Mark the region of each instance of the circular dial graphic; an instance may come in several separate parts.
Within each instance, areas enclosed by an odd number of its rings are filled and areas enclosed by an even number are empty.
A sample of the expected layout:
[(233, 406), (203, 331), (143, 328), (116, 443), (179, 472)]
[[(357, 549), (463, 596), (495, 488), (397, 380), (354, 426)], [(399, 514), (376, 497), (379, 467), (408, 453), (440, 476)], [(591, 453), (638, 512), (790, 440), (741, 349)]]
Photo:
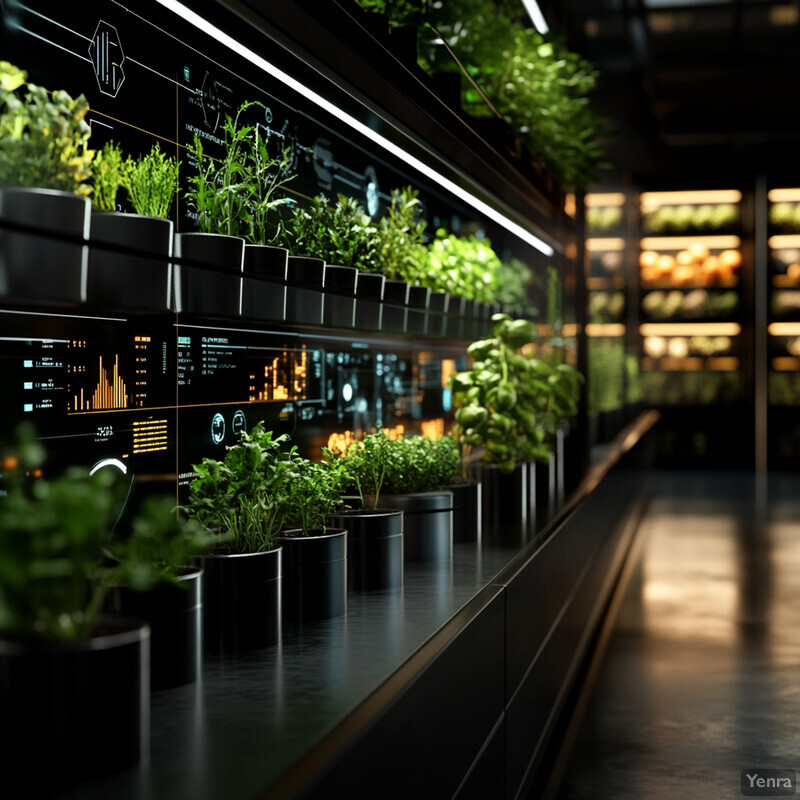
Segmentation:
[(211, 429), (211, 437), (214, 444), (221, 444), (225, 437), (226, 426), (224, 417), (220, 413), (216, 413), (212, 420)]

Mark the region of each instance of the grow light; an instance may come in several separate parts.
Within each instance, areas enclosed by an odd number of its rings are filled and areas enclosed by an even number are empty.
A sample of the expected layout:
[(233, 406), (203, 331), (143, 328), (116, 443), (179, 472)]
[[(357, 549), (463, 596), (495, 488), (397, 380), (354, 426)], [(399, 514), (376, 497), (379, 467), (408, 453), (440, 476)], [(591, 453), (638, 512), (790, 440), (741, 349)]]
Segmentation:
[(796, 322), (776, 322), (770, 324), (768, 327), (768, 333), (773, 336), (800, 336), (800, 323)]
[(587, 208), (604, 207), (616, 207), (624, 205), (626, 196), (622, 193), (616, 193), (591, 193), (585, 195), (585, 204)]
[(800, 188), (771, 189), (768, 194), (768, 200), (773, 203), (780, 202), (800, 202)]
[(768, 246), (772, 249), (800, 248), (800, 235), (775, 235), (768, 238)]
[(552, 247), (519, 224), (510, 219), (476, 196), (466, 191), (422, 161), (325, 98), (266, 60), (177, 0), (157, 0), (158, 3), (249, 62), (254, 66), (278, 80), (301, 96), (307, 99), (412, 168), (508, 231), (547, 256), (552, 256), (554, 252)]
[(537, 32), (543, 35), (549, 33), (549, 28), (540, 9), (536, 0), (521, 0)]
[(589, 337), (621, 337), (625, 335), (626, 329), (625, 324), (615, 323), (588, 323), (586, 326), (586, 335)]
[(640, 326), (640, 335), (645, 336), (651, 335), (662, 336), (683, 336), (702, 335), (735, 336), (742, 332), (739, 323), (722, 322), (720, 323), (645, 323)]
[(586, 248), (588, 252), (621, 251), (625, 249), (625, 240), (621, 238), (588, 238), (586, 241)]
[(654, 192), (641, 193), (640, 200), (642, 206), (655, 207), (663, 205), (679, 205), (736, 203), (740, 202), (742, 196), (740, 190), (703, 190), (698, 191)]
[(687, 249), (693, 244), (701, 244), (711, 250), (739, 249), (741, 242), (740, 238), (734, 235), (720, 236), (645, 237), (641, 240), (640, 245), (642, 250), (664, 251), (669, 250), (678, 251)]

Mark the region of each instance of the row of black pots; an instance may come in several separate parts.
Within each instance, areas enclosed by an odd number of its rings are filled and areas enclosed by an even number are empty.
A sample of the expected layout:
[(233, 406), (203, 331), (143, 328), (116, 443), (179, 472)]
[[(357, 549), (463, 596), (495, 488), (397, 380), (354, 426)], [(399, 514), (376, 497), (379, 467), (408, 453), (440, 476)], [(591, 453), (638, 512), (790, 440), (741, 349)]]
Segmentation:
[(492, 313), (504, 310), (500, 305), (473, 301), (346, 267), (326, 264), (323, 260), (290, 256), (286, 248), (248, 245), (239, 237), (193, 233), (174, 234), (170, 220), (113, 212), (92, 214), (87, 198), (44, 189), (0, 188), (0, 218), (7, 226), (0, 231), (0, 297), (13, 302), (78, 303), (115, 310), (176, 311), (216, 317), (253, 319), (465, 339), (476, 339), (487, 331)]

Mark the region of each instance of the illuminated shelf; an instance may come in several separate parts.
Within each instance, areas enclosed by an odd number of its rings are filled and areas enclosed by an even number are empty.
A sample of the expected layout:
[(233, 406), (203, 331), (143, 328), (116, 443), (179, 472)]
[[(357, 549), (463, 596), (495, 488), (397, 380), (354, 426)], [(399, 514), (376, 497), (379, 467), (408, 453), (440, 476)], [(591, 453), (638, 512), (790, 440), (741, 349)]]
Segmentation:
[(646, 371), (679, 372), (696, 372), (701, 371), (724, 372), (734, 372), (739, 370), (739, 359), (735, 357), (705, 357), (691, 356), (680, 358), (667, 356), (659, 359), (648, 357), (641, 358), (641, 368)]
[(620, 237), (593, 237), (586, 239), (586, 248), (588, 253), (615, 251), (619, 252), (624, 250), (626, 246), (625, 240)]
[(800, 370), (800, 358), (792, 357), (777, 357), (772, 359), (771, 365), (774, 371), (787, 372), (791, 371), (792, 372)]
[(620, 192), (614, 193), (587, 193), (584, 200), (586, 208), (607, 207), (619, 207), (625, 205), (625, 195)]
[(773, 203), (782, 202), (800, 202), (800, 188), (771, 189), (768, 194), (768, 200)]
[(714, 336), (735, 336), (740, 334), (742, 328), (738, 323), (728, 322), (689, 322), (685, 323), (669, 322), (662, 323), (645, 323), (640, 326), (639, 331), (642, 336), (693, 336), (697, 335)]
[(768, 246), (772, 249), (776, 250), (794, 248), (800, 248), (800, 234), (780, 234), (769, 237), (768, 242)]
[(740, 190), (703, 190), (699, 191), (645, 192), (640, 195), (640, 204), (641, 208), (655, 208), (666, 205), (691, 205), (736, 204), (740, 202), (742, 196)]
[(699, 288), (708, 289), (712, 289), (716, 288), (725, 289), (733, 288), (739, 285), (739, 278), (734, 276), (733, 277), (722, 279), (717, 279), (712, 283), (700, 283), (696, 282), (678, 285), (669, 280), (655, 281), (641, 281), (642, 287), (647, 290), (667, 289), (686, 290), (691, 290)]
[(800, 322), (773, 322), (768, 327), (768, 333), (773, 336), (800, 336)]
[(614, 289), (625, 289), (625, 279), (620, 275), (615, 277), (591, 277), (587, 278), (586, 283), (587, 289), (593, 291), (598, 291)]
[(741, 244), (741, 238), (735, 235), (695, 235), (690, 236), (671, 236), (645, 237), (640, 240), (640, 249), (645, 250), (659, 251), (670, 250), (678, 251), (687, 249), (694, 244), (702, 244), (710, 250), (717, 250), (738, 249)]
[(773, 276), (772, 283), (775, 288), (799, 288), (800, 284), (795, 280), (791, 279), (788, 275), (777, 275)]
[(608, 338), (615, 337), (621, 337), (625, 336), (626, 330), (626, 325), (619, 323), (590, 323), (586, 325), (586, 336), (597, 338), (604, 337)]

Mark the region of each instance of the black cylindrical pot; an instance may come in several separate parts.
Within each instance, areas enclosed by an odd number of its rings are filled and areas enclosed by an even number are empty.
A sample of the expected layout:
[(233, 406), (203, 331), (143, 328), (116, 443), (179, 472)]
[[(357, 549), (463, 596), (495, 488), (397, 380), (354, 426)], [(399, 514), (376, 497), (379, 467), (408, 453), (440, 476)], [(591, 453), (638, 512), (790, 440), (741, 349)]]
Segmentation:
[(256, 320), (284, 321), (286, 312), (286, 286), (288, 255), (288, 249), (280, 247), (246, 244), (244, 258), (244, 275), (242, 285), (242, 316)]
[(463, 312), (461, 328), (461, 338), (466, 340), (473, 341), (480, 337), (480, 328), (477, 318), (477, 301), (470, 299), (464, 299)]
[(531, 485), (534, 499), (535, 521), (535, 530), (541, 530), (553, 516), (556, 508), (557, 477), (555, 456), (551, 453), (549, 462), (533, 462), (531, 473)]
[(379, 507), (388, 508), (403, 510), (404, 561), (408, 562), (429, 563), (448, 561), (452, 556), (453, 528), (453, 492), (443, 490), (436, 492), (424, 492), (401, 495), (379, 495)]
[[(115, 212), (93, 212), (91, 220), (91, 242), (88, 273), (87, 303), (97, 308), (154, 311), (167, 311), (172, 309), (172, 277), (173, 221), (156, 217)], [(128, 249), (132, 252), (120, 252), (104, 248), (104, 244)]]
[(445, 337), (453, 339), (462, 339), (464, 307), (466, 302), (465, 298), (453, 295), (449, 295), (448, 310), (445, 327)]
[(382, 326), (382, 304), (385, 281), (385, 276), (371, 273), (359, 272), (356, 288), (355, 327), (359, 330), (380, 330)]
[(354, 509), (329, 516), (330, 525), (347, 530), (347, 583), (350, 590), (368, 590), (393, 589), (402, 586), (403, 574), (403, 511), (390, 509)]
[(347, 548), (347, 532), (343, 529), (330, 528), (324, 531), (320, 529), (310, 531), (308, 536), (301, 535), (300, 531), (286, 531), (278, 538), (284, 552), (283, 605), (284, 619), (289, 622), (300, 623), (343, 616), (346, 612), (347, 570), (346, 566)]
[(334, 327), (353, 328), (355, 320), (355, 298), (359, 273), (356, 268), (333, 265), (327, 265), (325, 271), (325, 299), (323, 316), (325, 325)]
[(446, 328), (449, 305), (450, 295), (446, 293), (441, 293), (431, 292), (429, 300), (427, 322), (426, 328), (428, 335), (439, 337), (447, 335)]
[(110, 595), (109, 601), (112, 612), (148, 622), (151, 629), (150, 665), (150, 683), (153, 691), (193, 683), (201, 677), (203, 645), (202, 640), (202, 599), (203, 571), (198, 569), (187, 569), (177, 580), (177, 584), (163, 583), (146, 592), (138, 592), (123, 588), (115, 588)]
[(176, 264), (173, 271), (175, 312), (214, 316), (239, 317), (241, 306), (241, 287), (244, 252), (244, 240), (238, 237), (207, 233), (182, 233), (175, 236), (174, 256), (193, 262), (199, 266)]
[(147, 753), (149, 730), (149, 627), (137, 621), (107, 618), (101, 620), (93, 627), (93, 637), (83, 642), (61, 643), (0, 639), (0, 749), (7, 776), (13, 767), (22, 768), (19, 779), (24, 782), (26, 797), (43, 797), (90, 777), (94, 778), (135, 765)]
[(479, 541), (481, 537), (482, 523), (481, 483), (476, 482), (448, 484), (445, 488), (453, 493), (453, 543), (459, 543)]
[(282, 558), (281, 547), (264, 552), (245, 554), (208, 554), (196, 557), (195, 561), (203, 570), (203, 639), (206, 652), (224, 653), (256, 649), (280, 643), (282, 636), (281, 591)]
[(318, 326), (323, 324), (324, 304), (324, 291), (326, 267), (324, 259), (288, 256), (286, 313), (286, 322)]
[(389, 333), (405, 333), (407, 328), (407, 306), (410, 286), (406, 281), (386, 280), (384, 285), (383, 306), (383, 330)]
[(76, 241), (70, 242), (58, 237), (70, 237), (87, 241), (90, 233), (91, 206), (87, 198), (61, 191), (22, 187), (0, 187), (0, 222), (30, 226), (37, 230), (27, 233), (8, 227), (0, 227), (0, 300), (4, 303), (79, 303), (85, 301), (88, 264), (88, 246)]
[(528, 534), (529, 526), (529, 516), (531, 512), (529, 488), (529, 464), (517, 465), (511, 473), (504, 473), (494, 464), (481, 464), (479, 471), (482, 489), (482, 515), (483, 525), (482, 540), (504, 545), (517, 545), (525, 542)]
[(428, 332), (426, 328), (427, 322), (427, 312), (431, 293), (429, 288), (420, 286), (410, 286), (408, 298), (407, 331), (409, 334), (420, 335), (424, 335)]

